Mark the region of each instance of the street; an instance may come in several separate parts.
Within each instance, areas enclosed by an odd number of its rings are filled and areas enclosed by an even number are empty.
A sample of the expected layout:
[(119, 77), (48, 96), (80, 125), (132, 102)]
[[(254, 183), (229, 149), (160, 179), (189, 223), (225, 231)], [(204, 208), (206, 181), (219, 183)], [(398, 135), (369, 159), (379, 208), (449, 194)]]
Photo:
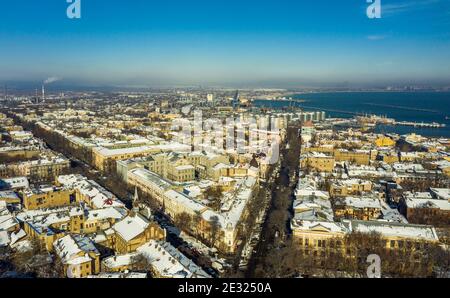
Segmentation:
[(271, 190), (272, 198), (268, 215), (263, 227), (261, 238), (249, 263), (246, 277), (252, 278), (257, 277), (265, 277), (257, 275), (257, 269), (269, 262), (273, 251), (279, 248), (290, 235), (290, 221), (292, 217), (292, 211), (293, 193), (296, 186), (297, 177), (298, 173), (297, 168), (299, 163), (301, 144), (298, 136), (299, 126), (289, 126), (287, 132), (287, 146), (281, 149), (281, 164), (279, 172), (277, 173), (275, 181), (269, 186)]

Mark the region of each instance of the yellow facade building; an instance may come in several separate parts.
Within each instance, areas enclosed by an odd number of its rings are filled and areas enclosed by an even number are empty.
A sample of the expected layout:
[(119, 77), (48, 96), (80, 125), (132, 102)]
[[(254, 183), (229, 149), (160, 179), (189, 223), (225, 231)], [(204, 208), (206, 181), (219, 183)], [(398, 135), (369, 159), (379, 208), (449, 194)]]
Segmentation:
[(155, 223), (150, 221), (140, 214), (132, 212), (132, 213), (116, 224), (112, 227), (115, 233), (113, 243), (114, 249), (117, 254), (123, 254), (135, 252), (137, 248), (152, 239), (157, 240), (164, 240), (166, 236), (165, 230)]
[(92, 150), (93, 164), (94, 167), (101, 171), (107, 172), (111, 172), (116, 171), (116, 167), (115, 163), (119, 160), (124, 160), (139, 157), (143, 157), (161, 151), (158, 149), (153, 147), (147, 146), (142, 146), (138, 147), (133, 147), (112, 149), (103, 147), (97, 147)]
[(391, 147), (395, 146), (396, 142), (390, 138), (385, 136), (384, 136), (377, 138), (375, 141), (375, 145), (378, 147)]
[(43, 208), (51, 208), (71, 205), (76, 202), (76, 197), (74, 189), (70, 189), (51, 187), (47, 188), (35, 189), (31, 189), (21, 192), (22, 202), (25, 209), (29, 210), (33, 210)]
[(305, 156), (301, 158), (301, 166), (303, 169), (308, 168), (310, 168), (320, 172), (324, 172), (331, 173), (334, 169), (335, 164), (335, 160), (334, 157), (321, 153), (314, 152), (310, 152), (305, 155)]
[(375, 156), (372, 155), (370, 151), (362, 150), (351, 151), (343, 149), (338, 149), (334, 151), (334, 157), (336, 161), (344, 161), (353, 163), (361, 165), (369, 165), (371, 159), (375, 159)]
[(393, 164), (399, 162), (399, 159), (398, 154), (394, 153), (389, 153), (391, 154), (387, 154), (383, 155), (383, 162), (387, 163), (388, 164)]
[(297, 220), (293, 219), (291, 223), (293, 234), (293, 239), (300, 250), (309, 255), (317, 257), (322, 257), (329, 253), (333, 253), (338, 251), (345, 252), (348, 247), (344, 240), (345, 236), (355, 232), (370, 234), (374, 233), (380, 235), (384, 242), (386, 249), (394, 250), (399, 249), (409, 249), (412, 254), (415, 249), (423, 249), (428, 244), (440, 242), (435, 229), (436, 228), (426, 225), (418, 225), (390, 222), (374, 221), (344, 220), (341, 222), (317, 221)]
[(80, 206), (49, 209), (43, 209), (29, 210), (18, 214), (18, 219), (23, 223), (23, 227), (26, 233), (32, 238), (38, 239), (41, 244), (49, 251), (52, 251), (54, 241), (70, 233), (75, 234), (87, 234), (105, 232), (126, 215), (127, 210), (113, 207), (93, 210), (87, 210)]
[(369, 220), (373, 220), (378, 219), (381, 215), (382, 207), (380, 202), (377, 198), (355, 197), (346, 197), (337, 199), (334, 204), (334, 214), (336, 219), (350, 219)]
[(67, 277), (74, 278), (80, 278), (99, 273), (100, 271), (100, 254), (94, 244), (89, 238), (79, 235), (68, 235), (57, 240), (53, 244), (55, 253), (60, 259), (64, 267), (64, 272)]
[(354, 195), (366, 192), (371, 192), (373, 184), (369, 181), (357, 179), (348, 179), (346, 180), (340, 180), (332, 183), (330, 187), (330, 195), (333, 197), (340, 197), (345, 196)]

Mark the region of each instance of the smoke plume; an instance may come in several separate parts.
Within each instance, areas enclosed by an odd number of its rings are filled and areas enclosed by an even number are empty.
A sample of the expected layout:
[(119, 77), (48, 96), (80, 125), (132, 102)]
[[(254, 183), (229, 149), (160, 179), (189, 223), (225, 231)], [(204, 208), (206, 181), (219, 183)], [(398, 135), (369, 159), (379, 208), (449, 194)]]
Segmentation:
[(44, 81), (44, 84), (50, 84), (57, 81), (61, 80), (61, 78), (55, 77), (51, 77), (47, 79)]

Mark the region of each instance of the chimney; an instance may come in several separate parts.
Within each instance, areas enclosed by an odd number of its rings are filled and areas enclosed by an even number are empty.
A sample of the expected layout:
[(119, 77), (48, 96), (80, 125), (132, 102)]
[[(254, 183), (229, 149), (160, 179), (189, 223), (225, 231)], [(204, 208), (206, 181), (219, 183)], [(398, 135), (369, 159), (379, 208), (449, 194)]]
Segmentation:
[(42, 84), (42, 101), (46, 100), (45, 99), (45, 84)]

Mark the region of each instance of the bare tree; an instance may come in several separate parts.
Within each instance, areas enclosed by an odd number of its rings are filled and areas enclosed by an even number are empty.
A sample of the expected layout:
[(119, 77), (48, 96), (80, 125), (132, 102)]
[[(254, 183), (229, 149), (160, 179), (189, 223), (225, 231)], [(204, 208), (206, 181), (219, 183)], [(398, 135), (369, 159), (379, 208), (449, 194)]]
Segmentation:
[(202, 218), (202, 216), (200, 212), (199, 211), (195, 211), (195, 214), (192, 220), (195, 228), (196, 234), (199, 235), (200, 233)]
[(176, 226), (183, 229), (183, 230), (192, 231), (193, 219), (188, 213), (184, 212), (180, 214), (175, 215), (174, 222)]
[(220, 234), (220, 225), (219, 218), (216, 216), (212, 216), (209, 223), (210, 225), (210, 242), (213, 247), (215, 245)]
[(150, 263), (148, 261), (146, 257), (141, 254), (137, 254), (131, 258), (131, 270), (135, 271), (144, 272), (148, 272), (150, 267)]

